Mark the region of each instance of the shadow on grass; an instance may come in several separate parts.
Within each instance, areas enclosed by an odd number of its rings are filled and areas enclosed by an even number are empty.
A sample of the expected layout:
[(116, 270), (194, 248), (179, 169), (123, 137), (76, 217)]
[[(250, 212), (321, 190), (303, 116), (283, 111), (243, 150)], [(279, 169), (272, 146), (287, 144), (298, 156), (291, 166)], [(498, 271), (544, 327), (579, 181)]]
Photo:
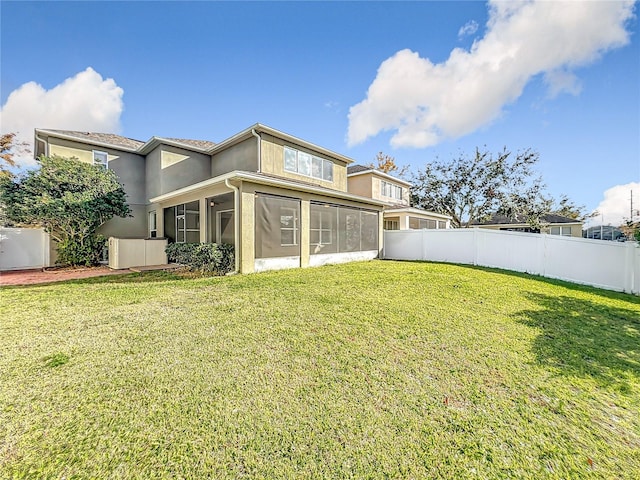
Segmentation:
[(600, 303), (568, 296), (552, 296), (541, 294), (527, 293), (527, 298), (541, 306), (540, 310), (526, 310), (518, 313), (523, 324), (541, 329), (541, 333), (534, 343), (533, 350), (540, 365), (557, 368), (562, 374), (591, 377), (601, 385), (615, 385), (623, 391), (632, 389), (625, 381), (631, 377), (634, 382), (640, 382), (640, 313), (638, 309), (607, 306)]

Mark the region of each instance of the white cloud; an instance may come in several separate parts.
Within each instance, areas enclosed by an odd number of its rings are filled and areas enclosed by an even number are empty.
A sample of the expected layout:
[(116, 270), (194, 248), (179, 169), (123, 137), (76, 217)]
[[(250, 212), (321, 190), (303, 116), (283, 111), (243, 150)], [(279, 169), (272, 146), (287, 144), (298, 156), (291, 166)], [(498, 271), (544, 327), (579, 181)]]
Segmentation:
[(489, 17), (485, 37), (475, 41), (469, 51), (455, 48), (445, 62), (436, 64), (408, 49), (399, 51), (381, 64), (364, 100), (349, 109), (348, 145), (358, 144), (383, 131), (396, 131), (391, 140), (392, 146), (423, 147), (433, 145), (447, 138), (456, 138), (472, 132), (499, 117), (504, 106), (513, 102), (519, 97), (528, 81), (536, 75), (544, 74), (550, 97), (565, 91), (577, 95), (581, 86), (571, 70), (579, 66), (591, 63), (609, 50), (629, 43), (629, 33), (625, 23), (633, 16), (634, 2), (630, 0), (615, 2), (594, 1), (576, 2), (541, 1), (509, 2), (490, 0)]
[(479, 25), (476, 21), (472, 20), (468, 22), (458, 30), (458, 38), (461, 39), (466, 36), (475, 34), (477, 32)]
[(588, 226), (598, 225), (602, 224), (618, 226), (622, 224), (630, 217), (631, 211), (631, 202), (630, 204), (631, 193), (633, 190), (633, 200), (634, 220), (638, 222), (640, 215), (636, 215), (640, 209), (640, 182), (632, 182), (627, 184), (617, 185), (608, 189), (604, 193), (604, 198), (599, 204), (596, 209), (598, 215), (588, 220)]
[[(90, 67), (48, 90), (35, 82), (25, 83), (11, 93), (6, 102), (0, 109), (0, 123), (2, 133), (17, 132), (17, 141), (25, 141), (29, 143), (33, 152), (33, 142), (34, 128), (41, 128), (107, 132), (116, 133), (120, 131), (120, 116), (123, 110), (123, 89), (118, 86), (112, 78), (105, 79)], [(34, 165), (32, 155), (18, 159), (19, 164), (23, 167)]]

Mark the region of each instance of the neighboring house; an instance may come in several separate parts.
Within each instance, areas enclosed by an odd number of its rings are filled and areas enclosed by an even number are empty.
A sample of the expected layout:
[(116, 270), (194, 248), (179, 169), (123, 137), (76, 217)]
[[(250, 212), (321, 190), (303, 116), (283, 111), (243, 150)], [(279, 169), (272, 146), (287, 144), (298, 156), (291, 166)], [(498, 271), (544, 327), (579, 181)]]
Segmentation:
[(263, 125), (257, 124), (217, 144), (206, 141), (156, 137), (144, 142), (110, 134), (40, 129), (35, 130), (35, 155), (61, 155), (113, 169), (123, 183), (133, 214), (132, 218), (110, 220), (99, 231), (106, 236), (123, 237), (166, 237), (172, 242), (218, 242), (234, 244), (236, 252), (236, 269), (244, 273), (272, 269), (316, 265), (377, 257), (382, 249), (383, 219), (381, 213), (387, 202), (347, 191), (347, 166), (353, 162), (350, 158)]
[(354, 165), (347, 168), (348, 191), (355, 194), (379, 200), (386, 203), (383, 213), (385, 230), (432, 229), (439, 229), (450, 228), (450, 216), (410, 207), (410, 183), (370, 167), (359, 165)]
[(595, 226), (585, 229), (582, 233), (583, 238), (595, 239), (599, 239), (613, 241), (618, 241), (623, 242), (627, 240), (625, 233), (620, 229), (610, 225), (603, 225), (599, 226)]
[(554, 235), (577, 237), (582, 237), (582, 221), (554, 214), (548, 214), (541, 217), (540, 221), (543, 228), (537, 229), (532, 227), (527, 223), (516, 220), (505, 216), (495, 215), (485, 222), (472, 222), (471, 226), (476, 226), (482, 228), (509, 231), (514, 231), (534, 233), (544, 233)]

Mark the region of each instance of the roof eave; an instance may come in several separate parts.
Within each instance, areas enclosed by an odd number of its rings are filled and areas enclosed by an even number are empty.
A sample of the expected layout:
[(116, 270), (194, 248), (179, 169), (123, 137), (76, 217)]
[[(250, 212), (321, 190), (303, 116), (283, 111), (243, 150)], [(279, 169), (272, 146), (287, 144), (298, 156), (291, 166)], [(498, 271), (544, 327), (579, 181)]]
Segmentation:
[(86, 139), (70, 135), (63, 134), (49, 130), (45, 129), (41, 129), (35, 128), (35, 135), (44, 135), (48, 137), (58, 138), (73, 141), (85, 144), (97, 146), (135, 153), (139, 153), (137, 148), (128, 147), (114, 144)]

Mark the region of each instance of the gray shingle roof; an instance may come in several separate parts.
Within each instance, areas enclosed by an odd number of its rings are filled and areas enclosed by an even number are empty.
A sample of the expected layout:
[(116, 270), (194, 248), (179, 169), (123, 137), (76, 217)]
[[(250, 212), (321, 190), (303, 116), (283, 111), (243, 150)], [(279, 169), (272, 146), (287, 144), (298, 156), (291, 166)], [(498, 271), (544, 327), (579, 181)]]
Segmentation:
[(361, 165), (355, 164), (357, 165), (352, 165), (347, 167), (347, 174), (352, 174), (366, 171), (371, 170), (374, 168)]
[(204, 150), (207, 150), (214, 147), (216, 144), (213, 142), (205, 140), (183, 139), (180, 138), (160, 137), (173, 142), (180, 143), (194, 147)]
[(107, 133), (87, 132), (60, 130), (49, 130), (47, 131), (58, 133), (64, 135), (73, 137), (90, 142), (97, 142), (110, 145), (117, 147), (123, 147), (129, 149), (139, 149), (145, 142), (118, 135)]

